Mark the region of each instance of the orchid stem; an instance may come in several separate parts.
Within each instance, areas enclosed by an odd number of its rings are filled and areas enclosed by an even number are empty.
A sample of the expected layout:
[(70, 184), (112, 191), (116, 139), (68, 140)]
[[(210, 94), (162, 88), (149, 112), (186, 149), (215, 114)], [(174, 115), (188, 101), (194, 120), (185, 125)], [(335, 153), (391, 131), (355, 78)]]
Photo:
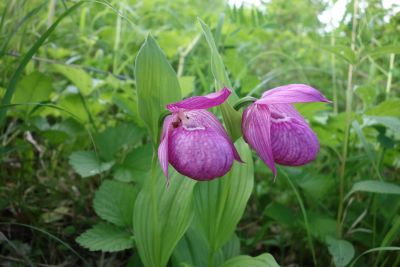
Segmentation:
[[(339, 197), (339, 204), (337, 218), (337, 237), (341, 238), (342, 234), (343, 222), (343, 216), (344, 200), (345, 175), (347, 156), (348, 152), (349, 138), (350, 128), (352, 117), (352, 107), (353, 85), (353, 64), (349, 63), (348, 76), (346, 98), (346, 118), (345, 123), (344, 142), (343, 153), (340, 171)], [(356, 33), (357, 24), (358, 6), (358, 0), (354, 0), (353, 3), (352, 29), (351, 36), (351, 48), (354, 52), (355, 49)]]
[(209, 252), (208, 257), (208, 264), (207, 266), (209, 267), (213, 267), (214, 265), (214, 257), (215, 253), (213, 249), (210, 248), (211, 251)]
[(310, 248), (313, 260), (314, 266), (317, 266), (317, 263), (315, 249), (313, 244), (312, 237), (310, 231), (307, 214), (304, 204), (298, 191), (288, 175), (281, 167), (279, 171), (281, 173), (282, 173), (287, 180), (289, 184), (293, 190), (299, 203), (300, 208), (303, 216), (305, 228), (306, 228), (307, 238)]
[(386, 88), (386, 100), (387, 98), (388, 100), (391, 89), (392, 81), (393, 70), (394, 68), (395, 54), (391, 53), (393, 54), (390, 54), (389, 68), (387, 81)]
[(155, 232), (154, 235), (154, 239), (155, 248), (154, 248), (158, 253), (160, 250), (160, 236), (158, 224), (159, 220), (158, 219), (157, 202), (156, 200), (157, 180), (157, 154), (155, 149), (153, 152), (153, 154), (151, 166), (151, 175), (150, 188), (151, 196), (152, 220), (153, 228)]
[[(336, 64), (336, 59), (334, 54), (332, 52), (331, 57), (331, 62), (332, 80), (332, 88), (333, 100), (334, 114), (338, 114), (338, 102), (337, 95), (336, 76), (336, 68), (335, 70)], [(334, 47), (335, 45), (335, 34), (334, 36), (335, 31), (333, 30), (331, 31), (330, 40), (331, 46)], [(330, 2), (331, 6), (332, 4), (332, 0)]]

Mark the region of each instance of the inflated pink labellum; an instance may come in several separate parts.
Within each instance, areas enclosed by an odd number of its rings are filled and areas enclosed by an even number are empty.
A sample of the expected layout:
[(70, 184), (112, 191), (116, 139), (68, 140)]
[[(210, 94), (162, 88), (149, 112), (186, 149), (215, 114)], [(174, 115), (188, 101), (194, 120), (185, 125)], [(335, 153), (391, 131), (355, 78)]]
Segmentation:
[(242, 129), (245, 140), (257, 153), (264, 162), (272, 171), (276, 178), (276, 170), (275, 163), (290, 166), (296, 166), (303, 165), (315, 159), (319, 149), (319, 143), (317, 137), (308, 124), (292, 105), (293, 103), (314, 102), (330, 102), (317, 90), (307, 85), (299, 84), (284, 85), (265, 92), (260, 99), (256, 101), (244, 111), (242, 122)]
[(231, 93), (229, 89), (225, 88), (217, 92), (204, 96), (197, 96), (186, 99), (176, 103), (168, 104), (166, 108), (172, 112), (164, 121), (163, 132), (162, 132), (160, 145), (158, 149), (158, 157), (164, 174), (168, 177), (168, 164), (170, 163), (179, 173), (196, 180), (211, 180), (224, 175), (231, 169), (234, 159), (241, 161), (238, 153), (225, 130), (217, 118), (210, 112), (204, 109), (213, 107), (222, 104), (228, 97)]

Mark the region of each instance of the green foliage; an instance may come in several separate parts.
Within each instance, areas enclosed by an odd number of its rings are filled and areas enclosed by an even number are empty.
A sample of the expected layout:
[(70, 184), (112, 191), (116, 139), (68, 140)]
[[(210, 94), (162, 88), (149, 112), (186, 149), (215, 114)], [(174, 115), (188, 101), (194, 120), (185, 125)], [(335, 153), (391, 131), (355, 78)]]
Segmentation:
[(276, 262), (272, 255), (268, 254), (263, 254), (256, 257), (244, 256), (239, 256), (231, 259), (224, 263), (221, 267), (236, 267), (244, 266), (265, 267), (277, 267), (279, 266)]
[(328, 249), (331, 255), (332, 255), (333, 261), (336, 267), (338, 267), (347, 266), (355, 255), (355, 251), (353, 245), (349, 242), (345, 240), (338, 240), (334, 238), (330, 237), (327, 237), (326, 241), (328, 246)]
[(173, 251), (178, 242), (184, 234), (189, 226), (193, 217), (193, 190), (195, 182), (179, 174), (174, 170), (170, 176), (171, 182), (167, 189), (164, 175), (158, 167), (157, 170), (147, 182), (140, 192), (135, 203), (133, 229), (134, 229), (136, 245), (143, 264), (147, 267), (161, 267), (166, 266)]
[[(397, 266), (399, 262), (399, 212), (400, 204), (398, 176), (400, 166), (399, 59), (399, 14), (394, 7), (386, 8), (378, 1), (368, 1), (366, 9), (359, 5), (352, 49), (352, 20), (355, 0), (347, 3), (345, 14), (338, 26), (319, 21), (330, 12), (331, 3), (325, 1), (265, 1), (258, 6), (229, 6), (223, 1), (148, 1), (118, 0), (87, 2), (30, 0), (26, 1), (0, 1), (0, 118), (1, 130), (0, 207), (1, 256), (3, 265), (52, 265), (78, 266), (94, 264), (116, 266), (126, 263), (130, 266), (276, 266), (273, 256), (280, 265), (315, 266)], [(223, 120), (229, 134), (234, 139), (245, 164), (235, 162), (233, 172), (212, 182), (196, 183), (174, 172), (168, 189), (153, 156), (158, 140), (158, 120), (167, 103), (217, 90), (228, 86), (233, 92), (227, 104), (211, 111)], [(304, 166), (280, 168), (275, 182), (270, 171), (248, 148), (240, 137), (241, 114), (231, 109), (239, 98), (250, 96), (258, 98), (265, 90), (289, 83), (307, 83), (320, 90), (333, 104), (295, 104), (317, 135), (321, 146), (317, 159)], [(343, 205), (342, 217), (338, 216), (339, 204)], [(313, 264), (312, 248), (317, 256)], [(343, 187), (339, 183), (339, 177), (343, 177)], [(354, 66), (349, 76), (349, 64)]]
[(172, 103), (181, 100), (181, 92), (179, 82), (174, 71), (168, 62), (164, 54), (153, 37), (149, 34), (139, 52), (135, 62), (135, 69), (136, 85), (138, 94), (139, 112), (143, 120), (146, 124), (150, 132), (154, 144), (158, 144), (158, 139), (159, 117), (165, 109), (166, 104)]
[(63, 75), (71, 81), (80, 91), (83, 95), (89, 95), (92, 91), (94, 89), (93, 86), (92, 79), (84, 70), (63, 65), (54, 65), (54, 71), (55, 71)]
[(242, 216), (248, 200), (252, 191), (254, 181), (253, 174), (253, 165), (250, 152), (243, 141), (240, 138), (236, 143), (238, 151), (245, 163), (235, 163), (231, 171), (222, 178), (206, 183), (198, 183), (195, 188), (194, 192), (195, 206), (195, 220), (196, 228), (199, 229), (207, 241), (212, 251), (216, 251), (222, 247), (229, 239), (232, 235), (238, 222)]
[(350, 191), (349, 190), (348, 196), (349, 196), (354, 193), (359, 191), (364, 192), (378, 193), (387, 194), (400, 194), (400, 186), (395, 184), (381, 181), (371, 180), (365, 180), (353, 184), (353, 185)]
[(84, 178), (96, 175), (103, 172), (108, 170), (112, 167), (114, 163), (113, 161), (109, 162), (101, 162), (97, 155), (91, 151), (76, 151), (70, 155), (69, 162), (76, 172)]
[(85, 232), (78, 237), (76, 241), (82, 246), (92, 251), (114, 252), (132, 248), (134, 241), (132, 236), (122, 229), (112, 225), (103, 223), (100, 223), (95, 225), (90, 229)]
[(101, 218), (109, 222), (118, 226), (123, 226), (130, 227), (132, 224), (133, 212), (133, 208), (137, 194), (135, 188), (131, 185), (115, 181), (109, 180), (105, 180), (100, 187), (96, 193), (93, 202), (93, 207), (97, 215)]
[[(41, 73), (37, 72), (33, 72), (22, 79), (20, 81), (13, 96), (12, 103), (37, 103), (43, 101), (49, 100), (49, 96), (53, 89), (52, 84), (51, 78)], [(31, 110), (34, 108), (32, 107), (22, 107)]]
[[(210, 49), (211, 53), (211, 68), (216, 84), (216, 90), (222, 89), (224, 87), (232, 87), (225, 69), (225, 66), (219, 53), (216, 45), (210, 30), (206, 24), (201, 20), (199, 19), (202, 29)], [(221, 105), (221, 109), (228, 132), (234, 141), (238, 139), (242, 135), (240, 126), (241, 124), (241, 117), (238, 111), (235, 111), (232, 106), (238, 99), (237, 95), (233, 92), (230, 96), (226, 102)]]

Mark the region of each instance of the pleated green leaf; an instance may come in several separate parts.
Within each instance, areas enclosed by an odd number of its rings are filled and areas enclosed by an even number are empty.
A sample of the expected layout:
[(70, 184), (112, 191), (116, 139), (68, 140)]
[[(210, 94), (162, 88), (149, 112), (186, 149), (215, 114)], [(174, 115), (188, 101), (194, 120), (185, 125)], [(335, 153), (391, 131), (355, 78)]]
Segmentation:
[[(211, 32), (208, 26), (200, 19), (199, 20), (200, 24), (202, 28), (203, 32), (210, 49), (211, 53), (211, 69), (216, 82), (216, 90), (222, 89), (224, 87), (228, 87), (233, 90), (224, 64), (222, 58), (219, 53), (213, 37)], [(239, 98), (234, 91), (230, 96), (227, 101), (220, 106), (225, 124), (228, 132), (231, 137), (234, 141), (238, 139), (242, 134), (241, 131), (241, 113), (232, 108), (233, 106)]]
[(253, 188), (254, 179), (253, 174), (253, 163), (250, 150), (241, 138), (235, 143), (239, 153), (245, 163), (241, 163), (235, 162), (231, 171), (223, 177), (210, 182), (198, 183), (194, 189), (195, 205), (196, 227), (201, 231), (208, 242), (212, 250), (216, 251), (224, 245), (231, 237), (243, 213)]
[(141, 117), (149, 129), (152, 139), (156, 145), (158, 141), (158, 122), (160, 114), (166, 109), (165, 106), (169, 103), (181, 100), (181, 89), (175, 72), (168, 62), (166, 57), (152, 36), (150, 34), (138, 53), (135, 64), (135, 74), (138, 99), (138, 109)]
[(221, 267), (241, 267), (245, 266), (260, 267), (279, 267), (279, 266), (275, 260), (272, 255), (265, 253), (256, 257), (252, 257), (245, 255), (238, 256), (229, 260), (224, 263)]
[(172, 172), (170, 185), (167, 189), (165, 178), (160, 169), (158, 167), (154, 177), (150, 177), (139, 194), (136, 201), (134, 211), (134, 231), (136, 243), (141, 260), (146, 267), (165, 267), (175, 247), (186, 231), (192, 221), (193, 215), (193, 189), (196, 182), (179, 174), (175, 171)]

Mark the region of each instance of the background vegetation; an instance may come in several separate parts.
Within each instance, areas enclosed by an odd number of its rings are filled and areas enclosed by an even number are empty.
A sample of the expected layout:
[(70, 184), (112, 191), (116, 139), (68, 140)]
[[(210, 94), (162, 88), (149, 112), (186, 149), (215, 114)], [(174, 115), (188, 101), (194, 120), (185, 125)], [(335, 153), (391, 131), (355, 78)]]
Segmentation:
[[(299, 168), (280, 168), (275, 183), (269, 169), (255, 156), (255, 180), (249, 202), (232, 238), (221, 257), (246, 254), (255, 256), (265, 252), (271, 253), (281, 266), (345, 266), (358, 257), (355, 266), (399, 266), (400, 254), (389, 250), (399, 249), (400, 211), (400, 106), (399, 91), (400, 15), (396, 7), (384, 8), (381, 1), (347, 1), (345, 14), (338, 25), (323, 24), (318, 18), (336, 1), (309, 0), (299, 1), (270, 0), (257, 7), (232, 7), (221, 1), (198, 1), (186, 0), (164, 1), (88, 1), (76, 7), (74, 1), (11, 0), (0, 2), (0, 94), (2, 101), (0, 111), (1, 141), (0, 198), (0, 266), (78, 266), (86, 264), (104, 266), (143, 266), (134, 242), (135, 234), (130, 226), (135, 198), (141, 186), (149, 175), (152, 151), (150, 139), (138, 114), (134, 68), (135, 57), (150, 31), (177, 73), (183, 96), (200, 95), (214, 90), (214, 78), (211, 71), (211, 54), (197, 17), (208, 24), (228, 72), (232, 87), (239, 96), (258, 96), (267, 89), (290, 83), (305, 83), (317, 88), (333, 101), (333, 105), (317, 104), (296, 105), (318, 135), (322, 150), (314, 162)], [(189, 230), (174, 251), (168, 264), (173, 267), (190, 260), (182, 252), (182, 247), (196, 239), (196, 232)], [(196, 248), (189, 257), (193, 266), (205, 266), (200, 249)], [(82, 234), (94, 225), (91, 234), (107, 232), (103, 239), (94, 241)], [(117, 205), (121, 210), (109, 212), (108, 205)], [(54, 32), (45, 31), (54, 24)]]

